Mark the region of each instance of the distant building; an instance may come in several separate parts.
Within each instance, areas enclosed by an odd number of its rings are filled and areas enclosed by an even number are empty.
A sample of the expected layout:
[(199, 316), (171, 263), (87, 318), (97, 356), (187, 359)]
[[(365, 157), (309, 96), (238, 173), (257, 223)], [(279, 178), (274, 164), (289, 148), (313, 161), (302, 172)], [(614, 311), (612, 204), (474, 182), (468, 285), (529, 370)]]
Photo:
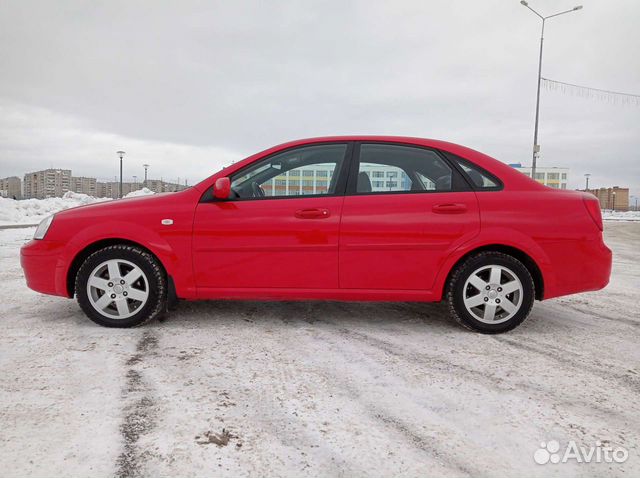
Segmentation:
[(143, 186), (154, 192), (158, 193), (165, 192), (175, 192), (183, 190), (188, 187), (177, 183), (167, 182), (162, 180), (148, 179), (141, 184), (139, 189)]
[[(117, 197), (118, 191), (118, 183), (110, 182), (96, 182), (96, 197), (103, 198), (113, 198)], [(116, 185), (114, 190), (113, 185)]]
[[(111, 198), (115, 199), (119, 197), (120, 185), (119, 181), (112, 182), (96, 182), (96, 190), (95, 197), (102, 197)], [(122, 184), (123, 196), (142, 188), (142, 183), (123, 182)]]
[(583, 190), (590, 193), (597, 197), (600, 203), (601, 209), (609, 209), (621, 211), (625, 211), (629, 210), (629, 188), (621, 188), (617, 186), (613, 187)]
[(79, 193), (90, 195), (95, 197), (97, 194), (97, 181), (95, 178), (85, 177), (78, 177), (72, 176), (70, 190), (74, 192)]
[(60, 197), (70, 190), (71, 184), (71, 170), (57, 169), (48, 169), (25, 174), (23, 186), (23, 197), (41, 199), (52, 197)]
[[(535, 180), (542, 184), (546, 185), (546, 186), (558, 189), (567, 189), (569, 174), (569, 168), (557, 167), (536, 167)], [(531, 178), (531, 167), (524, 166), (520, 163), (514, 163), (509, 165)]]
[[(123, 182), (122, 186), (123, 196), (146, 187), (152, 191), (157, 193), (166, 192), (176, 192), (184, 189), (187, 187), (176, 183), (172, 183), (159, 180), (147, 180), (145, 187), (145, 182)], [(97, 182), (95, 197), (105, 197), (115, 199), (119, 197), (119, 189), (120, 185), (118, 181), (113, 182)]]
[(16, 176), (0, 179), (0, 195), (1, 197), (17, 199), (22, 199), (22, 184), (20, 178)]

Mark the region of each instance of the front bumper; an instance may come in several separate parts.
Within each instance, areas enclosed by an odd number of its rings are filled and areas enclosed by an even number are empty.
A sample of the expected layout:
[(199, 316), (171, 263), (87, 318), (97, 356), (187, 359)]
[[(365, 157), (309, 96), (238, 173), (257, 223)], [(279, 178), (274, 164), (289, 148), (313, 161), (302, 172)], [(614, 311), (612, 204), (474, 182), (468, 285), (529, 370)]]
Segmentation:
[(65, 273), (66, 269), (62, 257), (63, 244), (55, 241), (39, 240), (32, 240), (21, 248), (21, 255), (20, 259), (28, 287), (35, 291), (47, 294), (69, 297), (66, 285)]

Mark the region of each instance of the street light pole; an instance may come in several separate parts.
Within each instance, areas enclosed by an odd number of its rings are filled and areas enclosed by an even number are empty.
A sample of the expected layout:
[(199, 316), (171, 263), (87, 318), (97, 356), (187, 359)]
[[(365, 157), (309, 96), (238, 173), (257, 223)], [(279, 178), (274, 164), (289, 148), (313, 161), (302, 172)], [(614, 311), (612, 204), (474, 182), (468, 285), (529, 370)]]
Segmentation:
[(119, 198), (123, 198), (123, 157), (126, 153), (123, 151), (117, 151), (117, 155), (119, 156), (120, 160), (120, 172), (119, 191)]
[(584, 175), (586, 179), (586, 185), (585, 190), (588, 190), (589, 188), (589, 179), (591, 174), (589, 173), (584, 174)]
[(147, 187), (147, 171), (149, 167), (149, 164), (143, 164), (144, 170), (145, 170), (144, 181), (144, 187)]
[(540, 151), (540, 147), (538, 143), (539, 107), (540, 103), (541, 73), (545, 22), (547, 19), (582, 9), (583, 8), (580, 4), (569, 10), (564, 11), (548, 16), (544, 16), (540, 14), (530, 6), (526, 0), (521, 0), (520, 3), (531, 11), (542, 20), (539, 56), (538, 75), (537, 84), (536, 103), (535, 116), (534, 135), (533, 146), (532, 169), (532, 179), (535, 179), (537, 157), (538, 157)]

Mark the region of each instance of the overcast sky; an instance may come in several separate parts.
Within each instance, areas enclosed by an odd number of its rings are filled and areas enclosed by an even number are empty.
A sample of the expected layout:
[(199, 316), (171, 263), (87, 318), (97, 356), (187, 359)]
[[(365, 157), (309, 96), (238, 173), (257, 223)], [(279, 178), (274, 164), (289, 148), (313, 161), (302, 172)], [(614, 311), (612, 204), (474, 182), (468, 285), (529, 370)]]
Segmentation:
[[(125, 149), (125, 177), (143, 177), (142, 163), (150, 163), (150, 177), (195, 182), (236, 160), (272, 145), (301, 137), (350, 133), (411, 135), (449, 140), (478, 149), (505, 162), (530, 163), (532, 143), (540, 20), (516, 0), (450, 1), (222, 1), (125, 1), (91, 2), (3, 0), (0, 5), (0, 178), (46, 167), (71, 168), (74, 174), (112, 178), (118, 173), (115, 150)], [(540, 141), (542, 149), (539, 165), (571, 167), (571, 188), (584, 186), (584, 173), (591, 173), (591, 186), (632, 186), (632, 194), (640, 195), (640, 106), (625, 106), (542, 90)], [(547, 21), (543, 75), (558, 80), (639, 94), (640, 90), (640, 3), (636, 0), (584, 1), (582, 10)], [(575, 6), (572, 0), (531, 0), (530, 4), (545, 15)]]

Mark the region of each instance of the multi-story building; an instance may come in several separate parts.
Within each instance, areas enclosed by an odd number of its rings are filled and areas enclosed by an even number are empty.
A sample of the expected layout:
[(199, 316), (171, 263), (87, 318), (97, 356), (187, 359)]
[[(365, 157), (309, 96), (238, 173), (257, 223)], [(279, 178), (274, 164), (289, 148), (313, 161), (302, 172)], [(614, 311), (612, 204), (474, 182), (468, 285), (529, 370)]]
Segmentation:
[(0, 179), (0, 196), (5, 198), (22, 199), (22, 185), (21, 181), (19, 177), (14, 176)]
[(95, 197), (97, 194), (97, 181), (95, 178), (85, 177), (76, 177), (72, 176), (70, 190), (74, 192), (79, 193), (90, 195)]
[[(144, 182), (123, 182), (122, 187), (123, 196), (146, 187), (152, 191), (157, 193), (164, 192), (176, 192), (184, 189), (187, 187), (176, 183), (172, 183), (161, 180), (151, 180), (146, 181), (146, 186)], [(119, 193), (120, 184), (117, 180), (112, 182), (97, 182), (95, 195), (96, 197), (119, 198)]]
[[(96, 191), (95, 196), (100, 197), (112, 198), (114, 199), (119, 197), (120, 185), (119, 181), (114, 181), (112, 182), (97, 182), (96, 187)], [(141, 183), (123, 182), (122, 184), (123, 196), (124, 196), (134, 191), (141, 189), (142, 187)]]
[(583, 190), (590, 193), (597, 197), (600, 203), (601, 209), (609, 209), (621, 211), (625, 211), (629, 210), (629, 188), (621, 188), (617, 186), (613, 187)]
[(156, 193), (167, 192), (175, 192), (180, 191), (186, 189), (187, 186), (181, 185), (177, 183), (166, 182), (161, 179), (160, 180), (154, 179), (148, 179), (139, 186), (141, 187), (143, 186)]
[(71, 182), (71, 170), (59, 169), (48, 169), (25, 174), (23, 186), (23, 197), (30, 198), (42, 199), (50, 197), (60, 197), (70, 190)]
[[(118, 188), (117, 183), (111, 182), (96, 182), (96, 197), (103, 198), (113, 198), (117, 197), (118, 192)], [(113, 187), (114, 183), (116, 185), (114, 191)], [(115, 195), (113, 194), (115, 190)]]
[[(535, 180), (547, 186), (558, 189), (567, 189), (569, 174), (569, 168), (557, 167), (536, 167)], [(520, 163), (514, 163), (509, 165), (531, 178), (531, 167), (524, 166)]]

